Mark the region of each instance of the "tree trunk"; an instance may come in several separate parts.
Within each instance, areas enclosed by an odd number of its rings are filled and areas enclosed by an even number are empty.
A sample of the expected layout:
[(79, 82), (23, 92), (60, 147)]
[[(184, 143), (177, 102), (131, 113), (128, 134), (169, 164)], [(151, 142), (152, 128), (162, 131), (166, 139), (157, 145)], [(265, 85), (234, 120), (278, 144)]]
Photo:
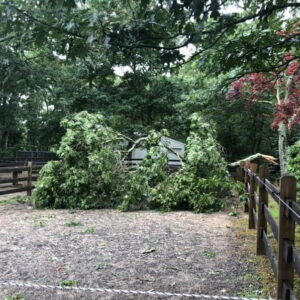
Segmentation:
[[(281, 176), (285, 175), (287, 172), (287, 163), (288, 165), (287, 157), (288, 141), (287, 143), (288, 132), (287, 125), (282, 122), (281, 122), (278, 127), (278, 148), (280, 167)], [(286, 82), (284, 99), (282, 100), (281, 101), (280, 92), (280, 85), (278, 81), (276, 85), (277, 91), (277, 103), (279, 104), (283, 101), (287, 101), (289, 94), (289, 89), (292, 82), (291, 78), (288, 78), (287, 82)]]
[(9, 131), (7, 130), (4, 131), (3, 139), (4, 141), (3, 145), (3, 149), (6, 153), (8, 149), (9, 134)]
[(285, 124), (284, 123), (280, 123), (278, 129), (278, 148), (279, 156), (280, 168), (281, 176), (285, 175), (287, 171), (287, 128)]

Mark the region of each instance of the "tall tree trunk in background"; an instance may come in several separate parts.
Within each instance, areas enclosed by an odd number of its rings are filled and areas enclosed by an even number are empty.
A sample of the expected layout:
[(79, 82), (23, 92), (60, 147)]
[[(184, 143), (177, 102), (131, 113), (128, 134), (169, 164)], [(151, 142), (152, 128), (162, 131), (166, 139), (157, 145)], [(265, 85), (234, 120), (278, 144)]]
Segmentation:
[(278, 146), (279, 158), (281, 175), (284, 176), (282, 175), (286, 174), (287, 168), (287, 128), (285, 124), (284, 123), (280, 123), (278, 129)]
[[(288, 141), (288, 132), (287, 125), (282, 122), (281, 122), (278, 127), (278, 151), (280, 166), (280, 171), (282, 176), (286, 174), (287, 172), (287, 167), (288, 163), (287, 159)], [(288, 99), (289, 93), (289, 89), (291, 85), (293, 79), (289, 78), (288, 77), (285, 87), (285, 95), (283, 100), (281, 100), (280, 95), (280, 87), (278, 82), (278, 80), (276, 85), (277, 91), (277, 102), (279, 105), (281, 101), (285, 101)]]
[(2, 105), (0, 106), (1, 112), (1, 125), (2, 129), (1, 136), (1, 149), (2, 151), (6, 151), (8, 146), (8, 138), (6, 130), (7, 116), (7, 100), (6, 96), (3, 96), (2, 99)]
[(9, 135), (9, 131), (7, 130), (5, 130), (4, 133), (4, 149), (3, 147), (4, 152), (7, 152), (8, 148)]

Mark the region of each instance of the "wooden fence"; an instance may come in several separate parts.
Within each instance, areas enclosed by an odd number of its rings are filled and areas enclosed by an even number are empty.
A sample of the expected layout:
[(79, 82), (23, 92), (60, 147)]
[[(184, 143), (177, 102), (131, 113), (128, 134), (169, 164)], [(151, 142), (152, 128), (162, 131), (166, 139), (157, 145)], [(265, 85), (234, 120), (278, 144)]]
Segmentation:
[(24, 163), (20, 162), (0, 162), (0, 195), (11, 194), (20, 192), (27, 191), (27, 195), (30, 196), (34, 187), (33, 182), (37, 180), (38, 176), (38, 173), (44, 164), (28, 162)]
[[(256, 255), (267, 255), (277, 281), (277, 299), (292, 300), (296, 299), (293, 292), (294, 271), (300, 276), (300, 253), (295, 246), (295, 224), (300, 225), (300, 206), (296, 201), (296, 181), (295, 177), (288, 175), (281, 177), (279, 189), (269, 181), (269, 170), (267, 166), (263, 165), (258, 168), (257, 164), (248, 163), (243, 166), (237, 168), (237, 179), (244, 182), (248, 201), (245, 205), (245, 210), (249, 215), (249, 229), (257, 229)], [(279, 221), (275, 220), (268, 207), (268, 201), (270, 195), (279, 205)], [(276, 241), (276, 256), (274, 252), (267, 234), (267, 223)]]

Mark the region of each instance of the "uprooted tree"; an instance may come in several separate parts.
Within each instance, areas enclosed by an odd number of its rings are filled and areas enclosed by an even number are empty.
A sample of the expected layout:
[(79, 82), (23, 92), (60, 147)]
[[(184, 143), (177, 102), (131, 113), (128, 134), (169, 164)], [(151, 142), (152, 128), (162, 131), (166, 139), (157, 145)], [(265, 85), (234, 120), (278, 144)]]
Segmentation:
[[(226, 163), (221, 154), (221, 150), (215, 139), (215, 132), (212, 125), (206, 122), (197, 113), (191, 116), (191, 130), (187, 141), (185, 154), (182, 160), (182, 167), (176, 174), (171, 174), (168, 170), (168, 154), (171, 150), (162, 140), (162, 135), (167, 135), (166, 131), (159, 132), (151, 131), (147, 137), (142, 137), (135, 141), (105, 125), (104, 118), (101, 114), (90, 114), (84, 111), (62, 121), (62, 126), (67, 130), (62, 139), (57, 153), (61, 160), (49, 162), (42, 170), (35, 189), (34, 200), (36, 207), (67, 208), (100, 208), (119, 207), (122, 211), (145, 208), (154, 208), (166, 210), (183, 208), (193, 210), (198, 212), (218, 210), (223, 204), (222, 199), (230, 194), (232, 187), (232, 183), (226, 168)], [(125, 159), (135, 147), (144, 147), (148, 152), (144, 160), (135, 168), (125, 163)]]
[(153, 202), (159, 207), (165, 210), (178, 209), (190, 209), (197, 212), (210, 212), (218, 210), (223, 206), (224, 202), (219, 201), (229, 195), (234, 185), (230, 177), (227, 169), (227, 165), (221, 154), (221, 147), (216, 141), (216, 132), (214, 126), (203, 119), (199, 114), (196, 113), (191, 116), (191, 129), (190, 134), (187, 140), (185, 151), (185, 163), (180, 170), (157, 185), (153, 191)]

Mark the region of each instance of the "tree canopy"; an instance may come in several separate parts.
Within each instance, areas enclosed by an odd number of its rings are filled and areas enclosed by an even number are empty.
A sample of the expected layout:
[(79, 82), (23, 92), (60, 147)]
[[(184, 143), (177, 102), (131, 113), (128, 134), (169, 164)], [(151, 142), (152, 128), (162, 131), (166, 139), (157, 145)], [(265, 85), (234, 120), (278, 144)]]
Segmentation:
[[(3, 37), (0, 42), (14, 44), (22, 51), (35, 46), (46, 45), (58, 55), (66, 55), (67, 58), (84, 57), (91, 51), (105, 53), (114, 64), (130, 65), (134, 68), (169, 68), (185, 62), (180, 49), (192, 43), (197, 48), (189, 60), (211, 57), (225, 61), (222, 65), (222, 71), (227, 71), (237, 67), (260, 70), (274, 68), (281, 64), (279, 52), (286, 51), (299, 44), (299, 32), (295, 31), (289, 35), (275, 34), (278, 32), (287, 31), (295, 25), (297, 10), (300, 6), (298, 1), (280, 1), (260, 0), (228, 1), (214, 0), (210, 1), (194, 0), (144, 0), (134, 1), (130, 0), (114, 1), (75, 0), (55, 1), (50, 0), (40, 1), (25, 1), (16, 0), (8, 2), (0, 2), (2, 19), (2, 33)], [(293, 16), (287, 18), (286, 14)]]
[[(233, 82), (258, 74), (270, 79), (269, 86), (290, 68), (298, 64), (300, 53), (299, 1), (245, 0), (241, 1), (225, 0), (204, 1), (200, 0), (120, 0), (68, 0), (52, 1), (13, 0), (0, 2), (0, 132), (1, 158), (12, 157), (16, 149), (37, 150), (55, 150), (66, 130), (61, 124), (61, 120), (70, 115), (84, 111), (102, 114), (108, 126), (134, 139), (148, 135), (149, 131), (167, 129), (172, 137), (185, 142), (190, 132), (189, 119), (194, 112), (200, 113), (206, 121), (213, 121), (216, 126), (216, 137), (222, 147), (225, 158), (234, 161), (258, 152), (278, 156), (278, 135), (270, 126), (277, 106), (267, 104), (272, 96), (270, 90), (266, 90), (264, 101), (254, 101), (246, 110), (247, 94), (233, 102), (225, 99)], [(294, 143), (299, 136), (297, 124), (287, 132), (288, 145)], [(298, 107), (296, 103), (290, 120), (295, 120), (294, 113)]]

